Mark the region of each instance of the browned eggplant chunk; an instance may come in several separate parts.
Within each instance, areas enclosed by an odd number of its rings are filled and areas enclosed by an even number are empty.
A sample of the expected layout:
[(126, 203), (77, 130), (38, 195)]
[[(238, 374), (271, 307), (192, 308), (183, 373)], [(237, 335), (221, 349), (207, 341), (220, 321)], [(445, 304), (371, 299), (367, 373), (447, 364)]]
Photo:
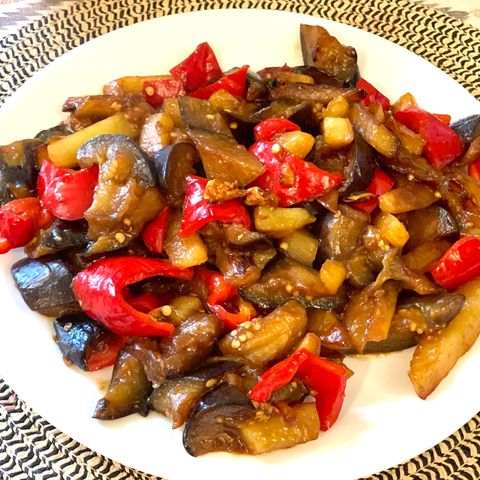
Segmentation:
[(46, 316), (57, 317), (68, 314), (81, 312), (81, 309), (76, 299), (72, 289), (72, 283), (73, 277), (71, 272), (64, 261), (59, 259), (48, 259), (36, 260), (28, 258), (24, 258), (15, 263), (11, 268), (11, 273), (17, 287), (21, 294), (24, 301), (31, 310), (36, 311)]
[(450, 124), (450, 127), (459, 135), (465, 145), (466, 144), (472, 142), (472, 140), (480, 135), (480, 114), (465, 117)]

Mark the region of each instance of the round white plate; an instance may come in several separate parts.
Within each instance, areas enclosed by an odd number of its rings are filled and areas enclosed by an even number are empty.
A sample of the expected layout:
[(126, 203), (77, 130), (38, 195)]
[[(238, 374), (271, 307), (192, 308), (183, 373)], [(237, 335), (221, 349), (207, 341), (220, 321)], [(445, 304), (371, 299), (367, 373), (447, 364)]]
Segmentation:
[[(9, 268), (22, 254), (16, 252), (0, 257), (0, 296), (2, 305), (0, 347), (0, 373), (17, 393), (37, 412), (65, 433), (94, 450), (129, 466), (172, 480), (209, 479), (214, 480), (255, 478), (289, 480), (307, 472), (310, 477), (343, 480), (350, 480), (396, 465), (428, 449), (448, 436), (476, 414), (480, 407), (480, 391), (476, 381), (480, 367), (480, 341), (460, 360), (452, 372), (427, 401), (418, 400), (406, 375), (412, 351), (358, 359), (351, 358), (346, 362), (356, 373), (349, 381), (343, 411), (336, 425), (314, 442), (256, 457), (240, 456), (218, 453), (196, 458), (190, 457), (183, 449), (180, 430), (172, 430), (169, 421), (152, 412), (147, 419), (134, 415), (117, 421), (101, 422), (90, 418), (100, 393), (99, 384), (108, 379), (109, 371), (88, 375), (65, 365), (52, 339), (53, 331), (49, 320), (33, 313), (25, 306), (10, 277)], [(100, 37), (66, 54), (38, 73), (15, 93), (0, 111), (0, 145), (29, 136), (62, 120), (61, 105), (67, 96), (100, 93), (103, 83), (120, 76), (164, 73), (193, 50), (199, 42), (208, 41), (214, 49), (223, 68), (246, 64), (255, 69), (265, 66), (302, 63), (298, 29), (301, 22), (323, 25), (343, 42), (357, 48), (362, 75), (393, 100), (406, 91), (412, 92), (423, 108), (440, 113), (449, 113), (455, 118), (480, 112), (480, 104), (453, 80), (421, 58), (385, 40), (351, 27), (299, 14), (254, 10), (222, 10), (176, 15), (137, 24)]]

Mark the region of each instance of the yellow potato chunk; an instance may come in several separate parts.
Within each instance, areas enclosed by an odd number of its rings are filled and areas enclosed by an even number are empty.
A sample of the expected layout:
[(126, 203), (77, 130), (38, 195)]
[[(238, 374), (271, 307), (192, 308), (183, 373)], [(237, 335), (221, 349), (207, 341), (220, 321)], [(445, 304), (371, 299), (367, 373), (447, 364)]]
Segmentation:
[(337, 293), (338, 290), (343, 283), (347, 276), (347, 272), (344, 266), (341, 262), (335, 260), (327, 259), (322, 265), (320, 272), (320, 278), (325, 285), (329, 293), (333, 295)]
[(323, 121), (322, 128), (325, 144), (334, 148), (340, 148), (350, 144), (354, 139), (354, 134), (352, 124), (348, 118), (325, 117)]
[(276, 142), (288, 151), (293, 154), (302, 159), (306, 157), (313, 147), (315, 142), (315, 138), (310, 134), (300, 131), (294, 131), (290, 132), (287, 132), (280, 135), (276, 138)]
[(393, 215), (389, 213), (382, 213), (375, 219), (375, 225), (379, 228), (381, 235), (391, 243), (394, 247), (400, 248), (404, 246), (407, 242), (410, 237), (410, 235), (402, 222), (398, 218)]

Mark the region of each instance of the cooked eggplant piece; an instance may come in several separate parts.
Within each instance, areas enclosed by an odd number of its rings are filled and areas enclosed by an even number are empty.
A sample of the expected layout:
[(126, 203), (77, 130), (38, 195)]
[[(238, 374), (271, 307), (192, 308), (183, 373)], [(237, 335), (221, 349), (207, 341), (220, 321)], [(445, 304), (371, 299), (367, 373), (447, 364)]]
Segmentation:
[(28, 256), (32, 258), (36, 258), (57, 253), (68, 249), (81, 248), (85, 247), (88, 243), (87, 232), (88, 227), (85, 221), (80, 221), (70, 222), (58, 219), (55, 219), (47, 228), (40, 230), (31, 242), (25, 247), (25, 251)]
[(162, 338), (159, 343), (160, 349), (165, 365), (165, 372), (167, 377), (184, 375), (200, 364), (204, 360), (207, 358), (215, 344), (223, 332), (223, 325), (220, 319), (215, 315), (198, 313), (193, 315), (188, 319), (178, 325), (175, 332), (171, 338)]
[(339, 205), (339, 214), (333, 214), (329, 213), (323, 218), (320, 228), (320, 251), (325, 258), (340, 259), (347, 256), (360, 245), (361, 236), (369, 222), (369, 215), (344, 205)]
[(255, 409), (246, 395), (231, 385), (222, 384), (217, 388), (212, 390), (205, 395), (191, 412), (183, 433), (183, 443), (186, 450), (191, 456), (197, 456), (214, 451), (224, 451), (242, 453), (247, 453), (244, 441), (239, 435), (238, 424), (243, 423), (255, 415)]
[(158, 152), (167, 147), (172, 141), (172, 136), (174, 128), (174, 123), (171, 116), (164, 112), (157, 112), (148, 116), (142, 126), (138, 143), (141, 149), (150, 156), (154, 155)]
[(72, 289), (72, 284), (73, 276), (71, 272), (64, 261), (59, 259), (45, 259), (37, 260), (28, 258), (24, 258), (15, 263), (11, 268), (11, 274), (24, 301), (31, 310), (36, 311), (44, 315), (54, 317), (60, 317), (64, 315), (81, 312), (81, 308), (76, 299)]
[(307, 266), (311, 267), (316, 258), (319, 245), (319, 241), (309, 231), (302, 229), (291, 233), (284, 237), (280, 241), (279, 246), (286, 256)]
[(145, 81), (150, 81), (163, 80), (171, 78), (169, 75), (155, 75), (153, 76), (127, 76), (116, 79), (109, 82), (103, 86), (103, 94), (108, 95), (121, 95), (130, 93), (134, 93), (141, 94), (143, 91)]
[(364, 248), (360, 247), (349, 255), (343, 262), (347, 272), (347, 280), (355, 287), (364, 287), (375, 280), (375, 273), (377, 272), (375, 262), (372, 262), (369, 254)]
[(63, 122), (55, 126), (38, 132), (34, 138), (38, 140), (43, 143), (49, 141), (53, 137), (58, 137), (65, 136), (74, 132), (69, 128), (67, 124)]
[(416, 273), (425, 273), (431, 270), (431, 268), (434, 264), (450, 246), (450, 242), (446, 240), (440, 240), (438, 241), (427, 241), (414, 248), (408, 253), (401, 257), (404, 265), (409, 269)]
[(307, 225), (315, 222), (315, 217), (306, 208), (294, 207), (287, 208), (264, 206), (259, 206), (254, 209), (254, 217), (255, 227), (258, 231), (277, 236), (284, 236), (290, 232), (301, 228)]
[(375, 159), (377, 155), (375, 151), (359, 134), (355, 134), (355, 139), (354, 143), (350, 149), (348, 157), (348, 165), (345, 171), (345, 179), (340, 190), (341, 196), (346, 196), (365, 191), (372, 181), (376, 165)]
[(336, 38), (330, 35), (326, 29), (320, 26), (307, 25), (303, 24), (300, 27), (300, 35), (303, 60), (305, 65), (313, 66), (333, 77), (343, 84), (351, 81), (357, 75), (357, 55), (355, 49), (352, 47), (342, 45)]
[(323, 85), (299, 83), (283, 83), (276, 81), (269, 83), (270, 95), (273, 100), (285, 100), (297, 103), (308, 102), (317, 102), (325, 105), (338, 96), (343, 96), (349, 102), (357, 102), (361, 100), (365, 97), (365, 90), (354, 88), (347, 88), (335, 87), (328, 85)]
[(66, 315), (55, 320), (54, 324), (55, 338), (58, 346), (65, 360), (74, 364), (83, 370), (87, 371), (91, 370), (90, 359), (93, 354), (107, 350), (109, 346), (116, 344), (118, 347), (123, 344), (123, 339), (109, 331), (103, 326), (83, 313), (74, 315)]
[(265, 81), (262, 76), (255, 72), (249, 71), (247, 73), (247, 90), (245, 98), (249, 102), (264, 101), (268, 100), (268, 89), (266, 85)]
[(400, 289), (396, 282), (391, 281), (384, 283), (380, 288), (375, 288), (373, 283), (352, 296), (346, 308), (343, 320), (343, 324), (348, 332), (353, 345), (360, 354), (364, 351), (368, 341), (380, 341), (387, 338), (391, 323), (395, 310), (397, 299)]
[(184, 185), (186, 175), (195, 174), (194, 166), (200, 159), (197, 151), (193, 145), (188, 143), (178, 143), (167, 146), (151, 157), (154, 164), (159, 185), (165, 194), (168, 200), (175, 206), (181, 206), (185, 192)]
[(242, 289), (242, 295), (248, 300), (262, 308), (266, 309), (270, 309), (278, 307), (292, 297), (306, 307), (310, 307), (328, 309), (334, 309), (343, 304), (343, 299), (342, 295), (330, 295), (320, 278), (318, 272), (294, 260), (285, 258), (275, 262), (272, 266), (265, 271), (258, 282), (252, 284)]
[(272, 241), (268, 236), (261, 233), (249, 230), (239, 224), (230, 224), (224, 227), (225, 240), (230, 247), (242, 250), (262, 250), (272, 246)]
[(36, 189), (37, 172), (35, 164), (35, 150), (42, 142), (36, 139), (30, 139), (15, 142), (0, 147), (0, 206), (1, 206), (14, 199), (30, 196), (35, 193)]
[(289, 300), (265, 317), (257, 319), (253, 322), (245, 322), (224, 337), (219, 344), (220, 349), (224, 355), (242, 357), (255, 366), (263, 366), (274, 360), (280, 359), (288, 353), (305, 333), (307, 321), (306, 312), (302, 305), (294, 300)]
[(245, 146), (239, 144), (233, 137), (218, 133), (195, 128), (190, 128), (188, 132), (198, 151), (208, 178), (215, 178), (230, 182), (236, 181), (240, 186), (248, 185), (264, 172), (265, 168), (256, 157), (245, 148)]
[(410, 364), (409, 376), (419, 397), (423, 399), (427, 398), (454, 366), (459, 358), (471, 348), (480, 333), (480, 317), (478, 313), (480, 306), (480, 280), (476, 279), (461, 286), (455, 293), (465, 296), (465, 302), (461, 310), (450, 322), (446, 327), (434, 333), (425, 333), (421, 336)]
[(256, 281), (261, 277), (261, 270), (253, 261), (251, 252), (243, 252), (232, 249), (225, 245), (222, 245), (216, 252), (215, 264), (226, 279), (232, 284), (239, 287), (243, 287)]
[(480, 115), (472, 115), (456, 121), (450, 124), (450, 126), (459, 136), (464, 144), (470, 143), (474, 139), (480, 135)]
[(430, 207), (408, 213), (406, 220), (407, 229), (410, 235), (410, 238), (406, 246), (410, 249), (418, 246), (428, 241), (437, 240), (454, 235), (458, 233), (458, 227), (455, 220), (448, 210), (438, 206), (430, 206)]
[(238, 143), (248, 148), (254, 143), (254, 128), (257, 123), (251, 116), (242, 115), (229, 111), (221, 110), (221, 114), (227, 122), (233, 136)]
[(188, 376), (167, 380), (160, 386), (153, 391), (150, 397), (150, 404), (156, 411), (166, 416), (173, 422), (172, 428), (177, 428), (185, 422), (191, 410), (203, 395), (211, 388), (216, 385), (221, 378), (227, 373), (235, 371), (242, 365), (237, 362), (224, 360), (209, 364), (197, 370)]
[(293, 72), (304, 75), (308, 75), (313, 79), (315, 84), (320, 84), (340, 87), (343, 84), (333, 76), (312, 65), (305, 64), (293, 68)]
[(110, 385), (104, 397), (98, 401), (94, 414), (94, 418), (105, 420), (112, 420), (136, 413), (146, 416), (149, 410), (148, 398), (152, 390), (152, 383), (149, 379), (148, 372), (157, 379), (162, 379), (162, 371), (163, 365), (159, 356), (156, 342), (147, 338), (132, 340), (120, 350), (115, 364)]
[(122, 248), (139, 235), (145, 224), (155, 216), (165, 205), (165, 201), (156, 187), (156, 180), (148, 158), (129, 137), (122, 135), (99, 135), (83, 144), (79, 149), (77, 154), (78, 162), (82, 168), (91, 167), (95, 162), (100, 166), (98, 183), (95, 189), (93, 203), (85, 213), (85, 218), (89, 224), (88, 237), (95, 242), (89, 249), (89, 253), (97, 253)]
[(350, 348), (352, 343), (348, 333), (343, 325), (339, 320), (335, 312), (327, 310), (309, 309), (308, 312), (308, 316), (307, 331), (315, 333), (320, 338), (323, 347), (334, 350), (341, 350)]

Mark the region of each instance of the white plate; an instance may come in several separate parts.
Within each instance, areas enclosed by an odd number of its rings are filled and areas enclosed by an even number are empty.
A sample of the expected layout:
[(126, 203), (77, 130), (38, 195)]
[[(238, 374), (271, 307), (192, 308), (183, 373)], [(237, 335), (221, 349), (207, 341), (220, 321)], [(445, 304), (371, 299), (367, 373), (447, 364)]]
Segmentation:
[[(87, 376), (76, 369), (66, 367), (53, 341), (50, 321), (28, 311), (9, 276), (9, 266), (22, 255), (16, 252), (0, 258), (0, 297), (3, 305), (0, 353), (0, 373), (18, 394), (37, 412), (64, 432), (92, 449), (124, 464), (172, 480), (209, 479), (214, 480), (255, 478), (289, 480), (307, 472), (314, 478), (350, 480), (393, 466), (426, 450), (447, 437), (477, 413), (480, 407), (480, 390), (474, 381), (480, 368), (480, 341), (460, 360), (454, 370), (427, 401), (418, 400), (407, 377), (411, 351), (360, 359), (348, 359), (348, 364), (356, 373), (348, 383), (345, 405), (337, 424), (315, 442), (257, 457), (211, 454), (198, 458), (188, 456), (182, 447), (181, 430), (172, 431), (169, 422), (153, 412), (147, 419), (135, 415), (114, 422), (101, 422), (90, 418), (99, 395), (98, 382), (108, 378), (108, 371)], [(100, 37), (68, 53), (45, 68), (19, 89), (0, 111), (0, 144), (30, 136), (62, 119), (61, 106), (65, 97), (99, 92), (104, 83), (119, 76), (163, 73), (182, 59), (200, 42), (207, 41), (213, 46), (223, 69), (248, 63), (254, 68), (286, 63), (293, 65), (302, 63), (298, 30), (301, 22), (322, 24), (342, 41), (357, 48), (361, 73), (392, 99), (410, 90), (424, 108), (441, 113), (449, 113), (455, 118), (480, 112), (480, 104), (452, 79), (419, 57), (387, 41), (351, 27), (302, 15), (270, 11), (226, 10), (177, 15), (144, 22)]]

